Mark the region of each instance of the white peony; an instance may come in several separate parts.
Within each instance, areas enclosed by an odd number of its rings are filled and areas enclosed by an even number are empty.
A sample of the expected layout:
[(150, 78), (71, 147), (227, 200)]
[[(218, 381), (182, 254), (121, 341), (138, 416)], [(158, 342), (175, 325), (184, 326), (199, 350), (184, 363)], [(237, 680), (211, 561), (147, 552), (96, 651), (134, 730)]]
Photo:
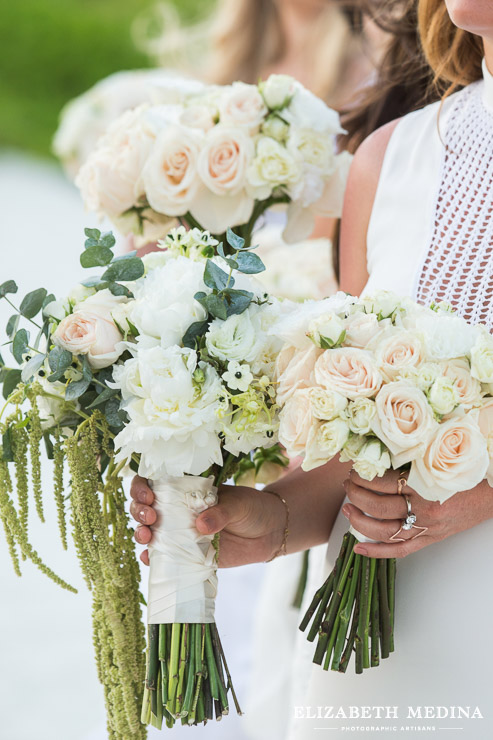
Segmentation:
[(461, 317), (447, 313), (437, 313), (428, 309), (424, 309), (411, 312), (410, 317), (404, 317), (404, 324), (415, 332), (423, 336), (426, 355), (432, 361), (452, 359), (469, 355), (475, 342), (477, 334), (477, 329), (471, 326)]
[[(156, 478), (163, 475), (180, 476), (187, 474), (200, 475), (214, 463), (223, 464), (219, 439), (220, 423), (217, 414), (224, 390), (218, 375), (212, 367), (204, 363), (197, 363), (196, 351), (177, 347), (162, 348), (157, 346), (146, 350), (140, 350), (135, 358), (126, 362), (116, 375), (115, 386), (128, 389), (127, 374), (131, 377), (130, 385), (135, 383), (135, 377), (139, 378), (139, 395), (129, 398), (122, 404), (130, 419), (125, 428), (114, 438), (118, 461), (128, 460), (134, 452), (141, 455), (139, 474), (146, 478)], [(202, 371), (203, 383), (194, 383), (194, 373), (198, 368)]]
[(307, 335), (310, 323), (319, 317), (331, 313), (338, 315), (344, 315), (349, 312), (351, 306), (355, 303), (356, 299), (339, 290), (335, 295), (318, 301), (308, 300), (299, 305), (293, 305), (285, 318), (281, 318), (276, 328), (278, 335), (285, 343), (300, 349), (309, 347), (312, 343)]
[(204, 308), (193, 297), (199, 291), (210, 292), (203, 282), (204, 267), (202, 263), (192, 261), (184, 257), (179, 257), (168, 260), (164, 266), (155, 268), (144, 277), (136, 281), (133, 291), (135, 298), (128, 316), (141, 335), (147, 335), (163, 346), (180, 345), (183, 336), (192, 323), (205, 320), (207, 314)]

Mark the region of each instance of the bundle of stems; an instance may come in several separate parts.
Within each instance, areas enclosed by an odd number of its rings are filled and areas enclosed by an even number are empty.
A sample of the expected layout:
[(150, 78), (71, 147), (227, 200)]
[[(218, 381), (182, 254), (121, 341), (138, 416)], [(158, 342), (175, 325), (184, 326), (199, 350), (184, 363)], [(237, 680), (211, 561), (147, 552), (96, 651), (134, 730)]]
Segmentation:
[(233, 686), (216, 625), (212, 623), (201, 624), (193, 623), (176, 623), (172, 624), (151, 624), (148, 628), (147, 670), (142, 711), (142, 722), (161, 729), (163, 721), (170, 729), (178, 719), (184, 725), (199, 725), (215, 718), (219, 720), (229, 712), (228, 691), (231, 691), (238, 715), (241, 711)]
[(342, 546), (334, 568), (325, 582), (317, 591), (300, 625), (300, 630), (304, 632), (312, 621), (307, 637), (311, 643), (319, 635), (313, 661), (325, 670), (329, 669), (343, 673), (347, 670), (353, 651), (355, 655), (355, 671), (359, 674), (365, 669), (378, 666), (381, 658), (387, 658), (394, 648), (395, 587), (396, 559), (375, 559), (353, 553), (357, 539), (349, 532), (344, 535)]

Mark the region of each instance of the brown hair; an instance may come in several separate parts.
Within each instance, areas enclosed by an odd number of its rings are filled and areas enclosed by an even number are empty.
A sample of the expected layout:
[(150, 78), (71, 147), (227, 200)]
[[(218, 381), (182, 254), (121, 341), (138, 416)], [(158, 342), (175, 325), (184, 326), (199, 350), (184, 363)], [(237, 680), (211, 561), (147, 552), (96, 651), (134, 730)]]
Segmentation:
[(482, 74), (481, 68), (483, 53), (483, 45), (480, 37), (459, 28), (453, 24), (443, 0), (419, 0), (418, 7), (418, 24), (422, 47), (425, 56), (434, 73), (434, 82), (445, 87), (445, 95), (449, 94), (459, 87), (469, 84), (481, 78)]

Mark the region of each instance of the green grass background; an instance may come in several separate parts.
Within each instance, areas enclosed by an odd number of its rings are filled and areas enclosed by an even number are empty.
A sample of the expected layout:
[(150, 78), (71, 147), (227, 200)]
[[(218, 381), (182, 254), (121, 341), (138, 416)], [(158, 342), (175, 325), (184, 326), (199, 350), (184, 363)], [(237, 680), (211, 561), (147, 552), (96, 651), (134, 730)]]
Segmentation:
[[(152, 0), (4, 0), (0, 14), (0, 147), (19, 148), (43, 155), (50, 155), (50, 143), (57, 124), (59, 113), (65, 102), (84, 91), (98, 80), (115, 71), (150, 66), (149, 59), (134, 47), (131, 37), (131, 25), (134, 17), (152, 6)], [(173, 0), (185, 23), (203, 14), (211, 4), (210, 0)]]

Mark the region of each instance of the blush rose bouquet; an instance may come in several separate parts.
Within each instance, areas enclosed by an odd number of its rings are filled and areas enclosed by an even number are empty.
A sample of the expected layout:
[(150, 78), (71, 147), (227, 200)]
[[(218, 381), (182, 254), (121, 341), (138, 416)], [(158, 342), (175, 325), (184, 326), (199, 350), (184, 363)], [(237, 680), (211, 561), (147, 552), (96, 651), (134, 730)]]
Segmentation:
[[(442, 503), (458, 492), (469, 490), (486, 478), (492, 485), (493, 435), (493, 339), (483, 325), (470, 325), (444, 304), (424, 307), (385, 291), (358, 299), (341, 293), (322, 301), (305, 303), (277, 328), (285, 343), (277, 362), (278, 384), (277, 402), (281, 406), (279, 438), (289, 454), (303, 457), (302, 469), (313, 470), (338, 455), (342, 462), (350, 461), (360, 477), (370, 481), (392, 468), (407, 474), (409, 486), (424, 498)], [(371, 541), (351, 528), (345, 537), (334, 569), (314, 597), (299, 628), (304, 631), (311, 624), (307, 640), (318, 640), (313, 662), (345, 673), (354, 650), (356, 673), (377, 665), (394, 650), (395, 591), (396, 559), (372, 559), (353, 552), (356, 541)], [(402, 527), (411, 530), (416, 520), (410, 513)]]
[[(279, 471), (287, 462), (277, 446), (279, 418), (274, 379), (276, 358), (283, 344), (275, 332), (276, 323), (293, 307), (269, 296), (254, 276), (264, 269), (261, 259), (231, 230), (227, 235), (230, 252), (207, 232), (179, 228), (170, 232), (158, 250), (141, 259), (134, 254), (113, 256), (114, 237), (89, 228), (80, 264), (86, 268), (104, 267), (103, 273), (86, 279), (61, 300), (41, 288), (26, 295), (18, 307), (13, 299), (18, 287), (12, 279), (0, 285), (0, 294), (15, 310), (6, 331), (17, 369), (1, 363), (0, 376), (5, 402), (0, 419), (0, 515), (16, 571), (20, 574), (20, 557), (30, 559), (61, 586), (72, 588), (44, 564), (31, 545), (27, 532), (29, 471), (37, 513), (43, 518), (39, 444), (43, 441), (54, 466), (54, 491), (64, 546), (70, 527), (84, 576), (92, 591), (94, 640), (99, 678), (104, 687), (110, 735), (127, 740), (145, 738), (145, 725), (198, 724), (228, 714), (230, 695), (240, 711), (213, 614), (217, 585), (217, 538), (198, 535), (194, 524), (197, 514), (216, 503), (219, 484), (253, 466), (258, 473), (264, 462)], [(150, 555), (147, 662), (139, 589), (139, 574), (121, 479), (127, 470), (148, 477), (154, 490), (159, 520)], [(70, 471), (69, 494), (65, 496), (64, 463)], [(65, 513), (67, 499), (72, 512), (69, 524)]]
[(337, 153), (335, 138), (342, 130), (338, 114), (290, 76), (273, 75), (256, 86), (237, 82), (227, 86), (206, 86), (158, 104), (144, 104), (126, 112), (110, 125), (78, 173), (76, 180), (87, 209), (108, 217), (121, 232), (133, 235), (139, 245), (164, 236), (175, 221), (222, 236), (230, 227), (249, 244), (254, 224), (269, 207), (283, 204), (287, 206), (287, 223), (284, 235), (288, 241), (298, 242), (312, 234), (315, 216), (338, 217), (341, 212), (344, 187), (351, 158), (348, 153)]

